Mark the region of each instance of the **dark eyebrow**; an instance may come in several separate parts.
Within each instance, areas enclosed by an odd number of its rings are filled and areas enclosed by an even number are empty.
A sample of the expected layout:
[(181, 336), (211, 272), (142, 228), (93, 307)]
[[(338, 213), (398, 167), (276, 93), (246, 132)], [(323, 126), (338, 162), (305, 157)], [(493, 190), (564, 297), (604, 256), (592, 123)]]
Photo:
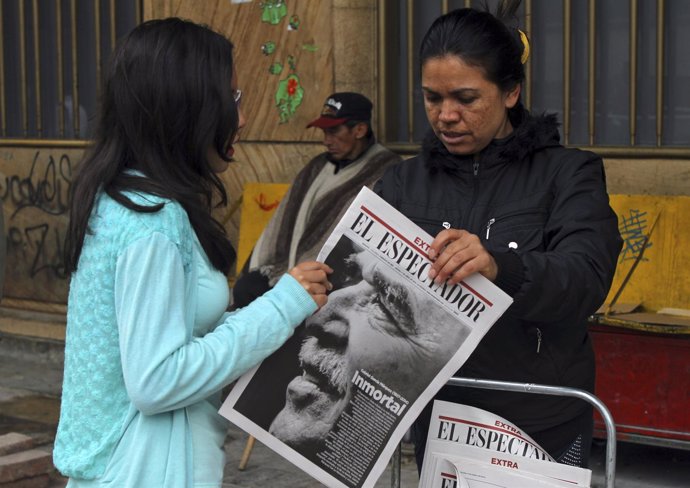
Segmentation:
[[(450, 94), (454, 96), (475, 96), (479, 94), (480, 90), (472, 88), (462, 88), (455, 90), (451, 91)], [(441, 95), (430, 88), (423, 86), (422, 85), (422, 90), (430, 94), (435, 95)]]

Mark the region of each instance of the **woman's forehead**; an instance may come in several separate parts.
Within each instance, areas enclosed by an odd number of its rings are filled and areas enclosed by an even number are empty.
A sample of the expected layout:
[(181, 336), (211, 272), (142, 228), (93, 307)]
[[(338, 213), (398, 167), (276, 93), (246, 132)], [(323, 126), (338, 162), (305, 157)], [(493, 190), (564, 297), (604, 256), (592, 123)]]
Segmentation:
[(422, 84), (429, 83), (443, 83), (447, 85), (462, 87), (470, 87), (491, 83), (486, 76), (485, 70), (482, 66), (469, 62), (462, 58), (456, 55), (444, 55), (446, 56), (430, 58), (423, 63), (422, 68)]

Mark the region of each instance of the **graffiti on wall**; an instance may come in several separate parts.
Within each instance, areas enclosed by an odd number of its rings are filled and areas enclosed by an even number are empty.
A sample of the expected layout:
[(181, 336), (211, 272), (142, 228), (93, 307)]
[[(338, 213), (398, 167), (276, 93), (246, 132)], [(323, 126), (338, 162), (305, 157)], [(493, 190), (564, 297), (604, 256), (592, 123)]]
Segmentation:
[(80, 151), (71, 151), (31, 148), (2, 150), (0, 161), (0, 197), (3, 205), (7, 251), (5, 277), (5, 296), (20, 299), (65, 303), (67, 287), (63, 253), (68, 217), (68, 202), (74, 162), (79, 156)]
[[(624, 245), (619, 257), (619, 262), (637, 259), (638, 255), (642, 253), (643, 247), (648, 248), (653, 246), (653, 241), (647, 240), (646, 235), (648, 231), (648, 221), (647, 212), (636, 209), (628, 209), (627, 214), (619, 214), (619, 231), (624, 242)], [(642, 260), (646, 261), (648, 259), (642, 256)]]

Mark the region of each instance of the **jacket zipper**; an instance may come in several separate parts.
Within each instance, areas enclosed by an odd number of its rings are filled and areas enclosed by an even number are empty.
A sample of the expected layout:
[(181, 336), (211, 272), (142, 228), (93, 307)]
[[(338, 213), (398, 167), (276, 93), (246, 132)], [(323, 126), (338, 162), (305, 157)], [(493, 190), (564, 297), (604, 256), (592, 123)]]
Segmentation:
[(499, 218), (492, 218), (487, 222), (486, 227), (486, 232), (485, 236), (487, 241), (489, 239), (491, 227), (497, 220), (503, 220), (506, 218), (512, 217), (525, 214), (545, 213), (545, 211), (543, 210), (526, 209), (504, 215)]
[(542, 341), (542, 333), (540, 329), (538, 328), (536, 328), (537, 336), (537, 346), (536, 350), (537, 354), (539, 354)]
[(486, 226), (486, 240), (490, 239), (489, 238), (491, 225), (496, 221), (496, 218), (491, 218), (488, 222)]
[(478, 153), (473, 155), (473, 189), (472, 198), (468, 209), (463, 220), (461, 228), (467, 229), (469, 220), (471, 214), (477, 199), (478, 190), (479, 182), (478, 177), (480, 157)]

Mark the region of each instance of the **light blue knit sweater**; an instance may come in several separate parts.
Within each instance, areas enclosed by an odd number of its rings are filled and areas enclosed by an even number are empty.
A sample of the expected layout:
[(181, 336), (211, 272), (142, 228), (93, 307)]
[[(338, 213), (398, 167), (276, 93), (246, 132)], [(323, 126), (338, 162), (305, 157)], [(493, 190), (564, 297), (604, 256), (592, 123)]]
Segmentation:
[[(65, 370), (61, 411), (54, 451), (54, 464), (64, 475), (81, 479), (96, 479), (103, 474), (115, 447), (129, 429), (128, 442), (147, 447), (147, 460), (130, 460), (139, 472), (130, 477), (137, 486), (190, 487), (192, 475), (190, 437), (184, 408), (204, 400), (273, 352), (292, 334), (293, 329), (317, 308), (306, 291), (291, 276), (285, 276), (275, 288), (249, 306), (232, 314), (225, 313), (213, 332), (198, 338), (192, 337), (197, 285), (194, 247), (198, 242), (185, 212), (179, 204), (150, 196), (133, 196), (133, 200), (141, 204), (166, 202), (162, 210), (148, 214), (131, 211), (101, 193), (93, 212), (77, 270), (72, 277), (68, 302)], [(125, 252), (136, 247), (137, 253)]]

